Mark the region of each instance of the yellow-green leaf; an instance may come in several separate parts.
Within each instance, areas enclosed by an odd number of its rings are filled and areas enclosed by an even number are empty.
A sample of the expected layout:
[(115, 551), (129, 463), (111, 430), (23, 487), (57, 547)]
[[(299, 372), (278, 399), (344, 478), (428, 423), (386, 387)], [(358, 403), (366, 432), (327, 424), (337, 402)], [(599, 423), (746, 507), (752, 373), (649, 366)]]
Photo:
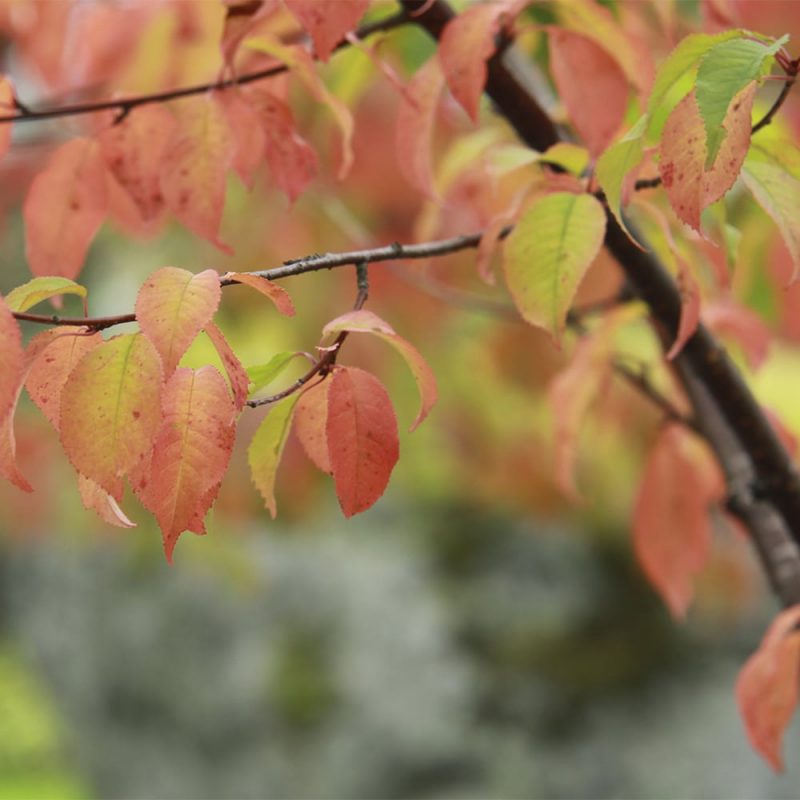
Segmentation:
[(55, 276), (37, 277), (26, 283), (12, 290), (5, 298), (6, 305), (13, 311), (24, 312), (35, 305), (49, 298), (65, 294), (72, 294), (77, 295), (85, 299), (87, 295), (87, 289), (67, 278)]

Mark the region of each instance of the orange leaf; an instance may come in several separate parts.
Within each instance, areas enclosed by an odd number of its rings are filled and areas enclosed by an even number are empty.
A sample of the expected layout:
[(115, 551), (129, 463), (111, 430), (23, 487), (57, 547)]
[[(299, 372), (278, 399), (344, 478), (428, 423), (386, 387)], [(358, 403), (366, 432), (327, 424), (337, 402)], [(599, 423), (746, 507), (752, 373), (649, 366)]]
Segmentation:
[(704, 319), (713, 331), (724, 337), (729, 337), (739, 344), (751, 368), (757, 371), (764, 362), (769, 350), (772, 335), (768, 327), (758, 315), (750, 309), (729, 298), (718, 300), (707, 307), (704, 312)]
[(143, 503), (155, 516), (161, 528), (166, 557), (171, 564), (174, 547), (180, 534), (187, 529), (197, 533), (204, 532), (202, 519), (212, 504), (217, 488), (225, 473), (234, 444), (236, 410), (226, 384), (220, 373), (210, 365), (196, 370), (181, 368), (174, 373), (165, 386), (162, 399), (163, 419), (154, 442), (152, 460), (148, 472), (137, 479), (134, 488)]
[[(5, 76), (0, 76), (0, 115), (6, 116), (14, 113), (16, 109), (14, 88), (10, 79)], [(12, 124), (0, 124), (0, 159), (4, 156), (9, 149), (11, 141)]]
[(247, 399), (250, 381), (247, 373), (240, 361), (217, 326), (209, 321), (204, 329), (218, 353), (224, 365), (230, 384), (235, 404), (237, 410), (241, 410), (244, 406)]
[(252, 102), (265, 140), (264, 152), (272, 177), (276, 184), (288, 197), (290, 202), (294, 202), (316, 176), (317, 168), (317, 157), (315, 152), (305, 139), (297, 132), (293, 115), (290, 108), (285, 102), (265, 89), (254, 89), (248, 95)]
[(228, 272), (222, 277), (225, 279), (232, 279), (239, 283), (244, 284), (258, 291), (272, 301), (275, 306), (280, 313), (285, 316), (295, 316), (295, 309), (290, 296), (287, 291), (273, 282), (261, 276), (246, 273)]
[(559, 94), (578, 133), (593, 157), (597, 157), (611, 142), (622, 124), (626, 109), (628, 94), (628, 82), (619, 64), (598, 44), (586, 36), (556, 27), (550, 27), (550, 68)]
[(108, 170), (131, 200), (143, 223), (150, 224), (161, 218), (166, 209), (166, 203), (161, 188), (161, 175), (164, 169), (164, 152), (176, 129), (176, 117), (161, 105), (151, 104), (133, 110), (120, 122), (111, 126), (99, 135), (98, 140), (103, 158)]
[(372, 312), (364, 310), (357, 310), (345, 314), (329, 322), (323, 330), (323, 334), (334, 334), (342, 331), (371, 333), (389, 343), (405, 360), (415, 379), (420, 395), (421, 405), (418, 413), (410, 428), (412, 432), (427, 416), (437, 399), (436, 381), (432, 371), (418, 350), (409, 342), (397, 334), (391, 326)]
[(163, 362), (165, 377), (173, 372), (181, 358), (197, 335), (211, 320), (218, 307), (221, 295), (219, 276), (214, 270), (206, 270), (196, 275), (177, 267), (164, 267), (154, 273), (145, 281), (138, 294), (135, 307), (137, 320), (143, 332), (155, 346)]
[(434, 185), (431, 149), (436, 112), (444, 84), (444, 77), (437, 58), (432, 58), (418, 70), (411, 80), (399, 106), (396, 130), (396, 145), (397, 163), (402, 173), (409, 183), (432, 199), (436, 199), (437, 193)]
[(506, 11), (507, 3), (490, 3), (472, 6), (449, 21), (443, 30), (438, 51), (439, 60), (448, 85), (453, 95), (474, 122), (478, 120), (479, 101), (487, 78), (487, 61), (496, 51), (495, 37), (498, 32), (501, 15)]
[(368, 509), (382, 496), (399, 455), (397, 424), (391, 401), (383, 385), (373, 375), (356, 368), (349, 367), (336, 370), (331, 380), (326, 428), (328, 445), (336, 491), (344, 515), (348, 517)]
[(667, 360), (673, 360), (681, 351), (688, 340), (695, 332), (700, 321), (701, 299), (699, 287), (687, 262), (678, 255), (677, 261), (679, 268), (677, 283), (681, 299), (681, 312), (675, 340), (666, 355)]
[(94, 510), (100, 519), (109, 524), (117, 527), (128, 528), (136, 527), (135, 523), (130, 520), (124, 513), (115, 499), (93, 481), (83, 475), (78, 474), (78, 481), (79, 491), (82, 503), (87, 510)]
[(749, 146), (751, 131), (751, 109), (757, 83), (752, 82), (732, 100), (725, 118), (724, 127), (727, 133), (723, 140), (716, 158), (709, 169), (705, 170), (706, 152), (706, 137), (704, 125), (693, 90), (671, 112), (664, 126), (660, 146), (660, 174), (672, 208), (682, 221), (699, 232), (701, 211), (723, 196), (731, 187), (738, 176)]
[(273, 519), (277, 514), (274, 492), (277, 469), (292, 423), (292, 416), (298, 400), (298, 395), (291, 395), (271, 407), (255, 434), (248, 451), (248, 460), (251, 470), (253, 481), (264, 499)]
[(88, 247), (106, 216), (108, 205), (105, 167), (96, 141), (84, 138), (76, 138), (67, 142), (56, 150), (45, 169), (34, 178), (27, 195), (23, 208), (26, 232), (26, 252), (31, 271), (36, 275), (58, 275), (74, 279), (81, 270)]
[(693, 596), (693, 584), (696, 574), (704, 567), (709, 552), (711, 531), (708, 507), (719, 498), (719, 482), (712, 464), (689, 432), (676, 424), (670, 424), (661, 431), (649, 454), (634, 510), (633, 527), (634, 545), (637, 558), (648, 579), (661, 595), (673, 616), (683, 619)]
[(23, 376), (24, 356), (20, 329), (18, 324), (5, 302), (0, 298), (0, 345), (0, 421), (8, 415), (15, 404), (18, 391)]
[(747, 661), (741, 670), (736, 685), (736, 696), (749, 740), (756, 751), (764, 757), (776, 772), (782, 772), (784, 767), (781, 751), (783, 735), (796, 707), (798, 699), (798, 673), (800, 669), (800, 633), (796, 630), (800, 617), (800, 606), (795, 605), (778, 614), (766, 634), (759, 648)]
[(255, 172), (263, 162), (265, 146), (265, 134), (262, 128), (257, 110), (237, 88), (214, 93), (214, 100), (219, 106), (226, 119), (234, 138), (235, 144), (231, 161), (231, 166), (248, 189), (253, 189)]
[(98, 333), (88, 335), (85, 328), (61, 327), (41, 332), (31, 339), (26, 350), (26, 356), (30, 364), (25, 382), (25, 386), (32, 400), (57, 430), (60, 424), (61, 391), (75, 365), (88, 353), (102, 342), (102, 338)]
[(327, 432), (328, 400), (331, 380), (327, 379), (308, 388), (301, 394), (295, 410), (294, 419), (294, 425), (297, 436), (310, 460), (322, 471), (328, 474), (332, 474), (330, 455), (328, 447)]
[(351, 31), (355, 29), (369, 5), (369, 0), (285, 0), (287, 7), (312, 37), (316, 56), (323, 62), (327, 61), (337, 44)]
[(193, 98), (179, 106), (178, 126), (165, 149), (161, 166), (161, 187), (168, 207), (179, 220), (196, 234), (206, 239), (225, 252), (232, 252), (230, 247), (219, 239), (219, 230), (224, 208), (227, 168), (233, 157), (236, 144), (223, 110), (210, 94), (204, 101)]
[(61, 394), (61, 416), (59, 428), (64, 449), (76, 470), (92, 480), (119, 501), (123, 490), (122, 477), (148, 460), (160, 421), (160, 396), (163, 379), (161, 361), (154, 347), (146, 337), (140, 334), (127, 334), (115, 337), (97, 346), (79, 361), (65, 382)]
[(33, 488), (19, 470), (16, 463), (16, 446), (13, 426), (14, 416), (13, 409), (0, 420), (0, 477), (4, 478), (21, 490), (27, 492), (32, 492)]

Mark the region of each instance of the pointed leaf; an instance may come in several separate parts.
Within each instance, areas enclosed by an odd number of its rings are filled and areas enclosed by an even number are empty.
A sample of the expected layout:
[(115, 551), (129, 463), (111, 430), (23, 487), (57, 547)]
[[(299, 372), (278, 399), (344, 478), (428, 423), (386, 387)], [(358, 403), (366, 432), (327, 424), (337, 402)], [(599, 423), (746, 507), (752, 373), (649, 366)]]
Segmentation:
[(81, 270), (88, 247), (106, 216), (108, 205), (105, 168), (96, 141), (84, 138), (76, 138), (65, 143), (53, 154), (46, 168), (35, 177), (28, 192), (23, 208), (26, 232), (26, 251), (30, 268), (35, 276), (58, 275), (75, 279)]
[(437, 400), (437, 390), (435, 376), (417, 349), (409, 342), (395, 332), (391, 326), (372, 312), (365, 310), (357, 310), (345, 314), (329, 322), (323, 329), (323, 334), (335, 334), (342, 331), (371, 333), (386, 341), (404, 358), (416, 381), (420, 396), (420, 409), (410, 429), (412, 432), (424, 420)]
[(161, 165), (161, 188), (167, 205), (174, 215), (188, 228), (225, 252), (231, 252), (231, 248), (219, 239), (219, 230), (224, 208), (227, 169), (235, 150), (235, 142), (224, 113), (212, 96), (199, 100), (194, 98), (181, 104), (177, 128), (166, 146)]
[(21, 333), (17, 322), (5, 302), (0, 298), (0, 353), (0, 421), (4, 418), (14, 406), (22, 377), (24, 362), (24, 356)]
[(487, 72), (486, 62), (496, 51), (495, 37), (499, 30), (500, 17), (506, 10), (507, 3), (476, 4), (456, 16), (447, 23), (442, 33), (438, 50), (438, 56), (444, 76), (452, 94), (474, 122), (478, 120), (479, 100), (486, 82)]
[(525, 320), (548, 331), (558, 342), (565, 325), (566, 315), (582, 278), (601, 247), (605, 231), (606, 219), (602, 206), (596, 198), (587, 194), (580, 195), (558, 192), (538, 199), (526, 211), (506, 241), (505, 247), (504, 266), (508, 288), (517, 307)]
[(109, 524), (117, 527), (128, 528), (136, 527), (135, 523), (126, 516), (115, 499), (93, 481), (83, 475), (78, 474), (78, 480), (79, 490), (82, 503), (87, 510), (94, 510), (100, 519)]
[(383, 494), (399, 454), (396, 417), (389, 396), (382, 384), (372, 375), (355, 367), (337, 369), (332, 376), (329, 397), (327, 423), (327, 440), (336, 491), (343, 513), (348, 518), (371, 507)]
[(800, 633), (796, 630), (800, 617), (800, 606), (795, 605), (782, 611), (772, 623), (759, 648), (747, 661), (741, 670), (736, 685), (737, 700), (749, 739), (754, 749), (764, 757), (776, 772), (783, 772), (784, 766), (781, 752), (783, 736), (798, 703), (798, 673), (800, 669)]
[(162, 379), (161, 361), (156, 350), (147, 338), (140, 334), (128, 334), (115, 337), (97, 346), (80, 360), (67, 379), (61, 393), (61, 418), (59, 428), (64, 449), (76, 470), (93, 480), (119, 502), (123, 489), (122, 478), (132, 470), (147, 462), (160, 421), (160, 398)]
[(136, 300), (136, 317), (142, 331), (155, 346), (162, 359), (166, 376), (171, 374), (195, 337), (211, 320), (218, 307), (221, 295), (219, 276), (214, 270), (206, 270), (196, 275), (176, 267), (164, 267), (151, 275), (141, 287)]
[(248, 460), (253, 481), (264, 499), (267, 508), (274, 520), (277, 512), (274, 493), (277, 470), (291, 426), (293, 413), (299, 397), (296, 393), (272, 406), (256, 432), (248, 449)]
[(149, 104), (133, 110), (120, 122), (103, 131), (98, 138), (103, 158), (108, 169), (120, 186), (129, 197), (143, 222), (150, 223), (160, 218), (166, 210), (166, 202), (161, 187), (161, 177), (165, 167), (165, 150), (176, 132), (177, 124), (174, 115), (161, 104)]
[(704, 56), (698, 68), (695, 90), (698, 110), (705, 126), (706, 140), (706, 160), (704, 166), (707, 170), (714, 162), (727, 132), (726, 120), (729, 108), (737, 95), (768, 71), (774, 55), (786, 41), (788, 37), (769, 44), (751, 39), (737, 38), (718, 44)]
[(314, 44), (315, 55), (323, 62), (327, 61), (338, 43), (344, 39), (346, 34), (355, 29), (369, 5), (369, 0), (285, 0), (287, 7), (311, 36)]
[(204, 329), (218, 353), (226, 370), (237, 411), (243, 408), (247, 399), (250, 381), (247, 373), (222, 333), (217, 326), (209, 321)]
[(444, 85), (444, 77), (437, 58), (432, 58), (416, 72), (403, 95), (398, 112), (396, 131), (396, 147), (397, 163), (403, 175), (410, 184), (434, 200), (438, 196), (434, 184), (431, 148), (436, 112)]
[(75, 283), (70, 279), (61, 277), (38, 277), (12, 290), (5, 298), (6, 305), (13, 311), (24, 312), (39, 303), (47, 299), (65, 294), (77, 295), (85, 299), (87, 295), (87, 289)]
[(694, 93), (688, 94), (673, 110), (664, 126), (660, 148), (660, 174), (671, 205), (680, 219), (696, 230), (700, 231), (700, 215), (703, 209), (715, 202), (729, 190), (737, 178), (749, 146), (751, 131), (751, 110), (756, 84), (751, 82), (732, 102), (724, 123), (727, 133), (721, 145), (716, 159), (710, 169), (705, 169), (706, 158), (705, 133)]
[(249, 286), (270, 299), (280, 313), (285, 316), (294, 316), (296, 312), (290, 296), (287, 291), (273, 282), (261, 276), (245, 273), (229, 272), (224, 275), (222, 279), (232, 279), (239, 283)]
[(610, 144), (621, 125), (626, 111), (628, 93), (628, 81), (620, 66), (601, 46), (586, 36), (552, 26), (549, 30), (550, 48), (550, 69), (559, 94), (578, 133), (594, 158)]
[(304, 391), (299, 398), (294, 417), (296, 434), (310, 460), (322, 471), (328, 474), (332, 474), (332, 468), (328, 444), (327, 423), (328, 414), (329, 392), (331, 385), (331, 379), (326, 379), (312, 386)]
[(147, 475), (138, 479), (134, 487), (143, 504), (154, 514), (162, 531), (165, 554), (169, 563), (179, 535), (187, 529), (197, 533), (204, 532), (202, 519), (213, 501), (217, 487), (226, 471), (235, 440), (235, 408), (227, 386), (220, 373), (214, 367), (206, 366), (196, 370), (181, 368), (176, 370), (165, 386), (162, 399), (163, 420), (155, 438), (152, 460)]
[(283, 352), (275, 355), (265, 364), (247, 367), (246, 371), (249, 383), (253, 385), (251, 393), (257, 392), (272, 382), (298, 354), (295, 352)]
[(711, 532), (709, 507), (717, 498), (719, 484), (706, 453), (698, 450), (698, 444), (691, 438), (693, 434), (674, 424), (670, 424), (661, 431), (648, 457), (634, 510), (633, 527), (634, 546), (637, 559), (648, 579), (661, 596), (674, 617), (683, 618), (692, 600), (694, 580), (705, 564), (709, 553)]
[(80, 360), (103, 341), (99, 333), (88, 334), (85, 328), (65, 327), (42, 331), (30, 340), (26, 350), (26, 358), (30, 365), (26, 376), (25, 387), (32, 400), (48, 419), (57, 431), (60, 424), (61, 392), (64, 385), (73, 369)]

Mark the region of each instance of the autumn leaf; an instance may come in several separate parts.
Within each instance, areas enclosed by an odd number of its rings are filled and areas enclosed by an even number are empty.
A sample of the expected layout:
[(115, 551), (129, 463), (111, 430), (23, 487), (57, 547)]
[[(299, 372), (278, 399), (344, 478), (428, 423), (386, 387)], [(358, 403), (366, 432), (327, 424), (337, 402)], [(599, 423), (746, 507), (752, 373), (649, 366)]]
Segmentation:
[(213, 269), (196, 274), (174, 267), (164, 267), (152, 274), (141, 287), (136, 300), (136, 317), (142, 331), (155, 346), (163, 362), (165, 377), (173, 372), (181, 358), (197, 335), (211, 320), (218, 307), (221, 295), (219, 276)]
[(204, 330), (219, 355), (227, 374), (235, 404), (236, 410), (241, 410), (245, 405), (249, 391), (250, 380), (243, 366), (224, 336), (217, 326), (210, 322), (205, 325)]
[(179, 106), (178, 125), (164, 150), (161, 166), (160, 184), (167, 206), (184, 225), (225, 252), (233, 252), (218, 236), (224, 208), (227, 169), (233, 157), (236, 145), (224, 112), (211, 94), (203, 99), (186, 101)]
[(752, 310), (729, 298), (722, 298), (704, 308), (703, 318), (709, 328), (722, 337), (731, 339), (739, 345), (751, 369), (758, 370), (766, 360), (771, 342), (771, 331), (762, 319)]
[(557, 192), (538, 199), (527, 209), (506, 241), (504, 249), (504, 266), (508, 287), (516, 306), (526, 321), (549, 332), (558, 343), (565, 326), (567, 313), (582, 278), (601, 247), (604, 238), (606, 219), (602, 206), (596, 198), (587, 194), (578, 195), (564, 192)]
[(285, 0), (287, 7), (312, 37), (316, 55), (322, 62), (327, 61), (338, 43), (343, 40), (346, 34), (355, 29), (369, 5), (369, 0)]
[(268, 298), (282, 315), (290, 317), (295, 315), (295, 309), (290, 296), (286, 290), (266, 278), (256, 275), (245, 273), (229, 272), (224, 275), (222, 279), (231, 279), (239, 283), (249, 286)]
[(478, 121), (479, 102), (487, 77), (487, 61), (496, 51), (495, 38), (498, 32), (501, 17), (507, 10), (509, 3), (496, 2), (475, 5), (466, 9), (448, 22), (443, 30), (438, 51), (438, 56), (445, 79), (453, 95), (474, 122)]
[(89, 478), (79, 474), (78, 479), (79, 492), (83, 506), (88, 510), (93, 510), (101, 520), (115, 527), (128, 528), (136, 527), (135, 523), (128, 518), (114, 498)]
[(700, 215), (703, 209), (715, 202), (729, 190), (738, 176), (749, 146), (751, 131), (751, 111), (756, 85), (752, 82), (733, 101), (723, 123), (727, 132), (711, 169), (705, 169), (706, 158), (705, 132), (694, 92), (688, 94), (673, 110), (664, 127), (660, 148), (660, 175), (672, 208), (680, 219), (695, 230), (700, 231)]
[(248, 449), (248, 460), (253, 481), (262, 496), (273, 519), (276, 517), (277, 511), (274, 492), (277, 470), (291, 426), (292, 418), (299, 397), (296, 393), (271, 406), (271, 407), (256, 432)]
[(14, 312), (24, 312), (39, 303), (50, 298), (67, 294), (77, 295), (85, 299), (87, 295), (86, 288), (67, 278), (57, 277), (38, 277), (14, 289), (5, 296), (5, 304)]
[(648, 579), (661, 596), (674, 617), (684, 618), (693, 597), (695, 578), (705, 565), (710, 548), (711, 534), (709, 507), (719, 498), (719, 479), (707, 455), (692, 438), (693, 434), (676, 424), (669, 424), (662, 429), (649, 454), (636, 501), (633, 519), (633, 541), (637, 559)]
[(214, 99), (224, 115), (234, 139), (234, 146), (231, 158), (231, 167), (249, 190), (253, 188), (256, 172), (263, 162), (266, 144), (266, 135), (258, 112), (254, 104), (239, 90), (215, 91)]
[(327, 426), (329, 395), (331, 380), (326, 379), (304, 390), (299, 399), (294, 415), (295, 431), (299, 440), (310, 460), (322, 471), (328, 474), (332, 474), (332, 469), (328, 441)]
[(133, 110), (121, 121), (108, 127), (98, 137), (101, 152), (107, 168), (130, 199), (143, 223), (151, 224), (160, 218), (166, 210), (166, 201), (161, 186), (161, 177), (165, 170), (165, 152), (176, 131), (177, 126), (175, 116), (162, 105), (149, 104)]
[(65, 326), (43, 331), (32, 338), (26, 349), (26, 359), (29, 365), (25, 381), (25, 387), (34, 403), (44, 414), (57, 431), (60, 424), (61, 392), (70, 374), (79, 361), (102, 342), (102, 337), (98, 333), (88, 334), (85, 328)]
[[(14, 113), (16, 109), (15, 95), (13, 85), (10, 79), (6, 76), (0, 76), (0, 115), (6, 116)], [(11, 143), (12, 126), (9, 124), (0, 124), (0, 159), (2, 159), (8, 151)]]
[(783, 736), (797, 705), (798, 697), (798, 674), (800, 670), (800, 632), (796, 629), (800, 619), (800, 606), (794, 605), (779, 613), (768, 630), (759, 648), (747, 661), (741, 670), (736, 685), (736, 696), (747, 734), (754, 749), (762, 755), (776, 772), (782, 772), (784, 768), (783, 758), (781, 753)]
[(56, 275), (74, 279), (81, 271), (88, 247), (104, 220), (108, 207), (105, 167), (96, 141), (85, 138), (75, 138), (60, 146), (52, 156), (46, 168), (34, 177), (23, 206), (27, 257), (32, 274), (40, 276)]
[(371, 311), (357, 310), (345, 314), (327, 323), (323, 330), (323, 334), (330, 335), (345, 331), (359, 333), (370, 333), (380, 338), (392, 346), (404, 359), (415, 379), (420, 396), (420, 409), (410, 428), (413, 432), (427, 416), (437, 399), (437, 390), (435, 376), (417, 349), (409, 342), (397, 334), (391, 326)]
[(19, 392), (12, 401), (12, 409), (0, 421), (0, 477), (6, 480), (24, 492), (32, 492), (33, 488), (18, 468), (16, 460), (16, 446), (14, 430), (14, 410)]
[(0, 297), (0, 340), (3, 344), (0, 348), (0, 420), (4, 419), (9, 413), (15, 403), (21, 380), (24, 364), (24, 354), (21, 333), (17, 322), (4, 300)]
[(348, 518), (369, 508), (382, 496), (399, 455), (399, 447), (396, 417), (388, 394), (382, 384), (373, 375), (357, 368), (339, 368), (333, 374), (329, 391), (328, 412), (326, 425), (328, 449), (337, 496), (344, 515)]
[(551, 26), (548, 30), (550, 43), (550, 67), (557, 89), (577, 132), (593, 157), (597, 157), (611, 142), (622, 124), (626, 109), (628, 96), (628, 81), (617, 61), (608, 54), (605, 49), (586, 36)]
[(431, 150), (436, 112), (444, 85), (444, 77), (437, 59), (432, 58), (414, 74), (402, 98), (398, 112), (396, 131), (396, 146), (397, 162), (402, 174), (410, 184), (434, 200), (437, 196), (433, 177), (432, 154)]
[(59, 429), (64, 450), (77, 471), (91, 479), (119, 502), (123, 488), (122, 478), (149, 458), (156, 432), (160, 423), (160, 397), (163, 378), (160, 357), (151, 342), (143, 334), (125, 334), (113, 338), (95, 347), (78, 362), (65, 382), (61, 393)]
[(172, 562), (173, 551), (180, 534), (186, 530), (203, 533), (202, 519), (213, 501), (216, 490), (225, 473), (234, 444), (236, 408), (221, 373), (210, 365), (196, 370), (181, 368), (175, 371), (165, 386), (162, 398), (163, 419), (154, 441), (151, 462), (146, 474), (137, 476), (134, 489), (144, 505), (154, 514), (162, 531), (164, 549), (168, 562)]

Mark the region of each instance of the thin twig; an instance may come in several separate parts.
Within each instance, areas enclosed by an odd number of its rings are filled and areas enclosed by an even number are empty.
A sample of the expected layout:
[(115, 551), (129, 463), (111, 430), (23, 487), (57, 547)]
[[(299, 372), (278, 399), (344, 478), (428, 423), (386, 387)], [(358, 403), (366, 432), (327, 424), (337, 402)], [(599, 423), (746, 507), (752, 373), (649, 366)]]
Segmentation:
[[(101, 112), (107, 110), (119, 110), (117, 122), (137, 107), (157, 103), (164, 103), (187, 97), (201, 95), (213, 90), (223, 90), (267, 79), (288, 71), (289, 67), (283, 63), (271, 67), (241, 75), (236, 77), (144, 95), (38, 109), (32, 109), (16, 98), (15, 105), (20, 113), (0, 116), (0, 125), (18, 122), (29, 122)], [(354, 32), (356, 38), (363, 39), (374, 33), (390, 30), (408, 22), (403, 12), (363, 25)], [(348, 46), (349, 42), (345, 38), (334, 48), (337, 50)]]

